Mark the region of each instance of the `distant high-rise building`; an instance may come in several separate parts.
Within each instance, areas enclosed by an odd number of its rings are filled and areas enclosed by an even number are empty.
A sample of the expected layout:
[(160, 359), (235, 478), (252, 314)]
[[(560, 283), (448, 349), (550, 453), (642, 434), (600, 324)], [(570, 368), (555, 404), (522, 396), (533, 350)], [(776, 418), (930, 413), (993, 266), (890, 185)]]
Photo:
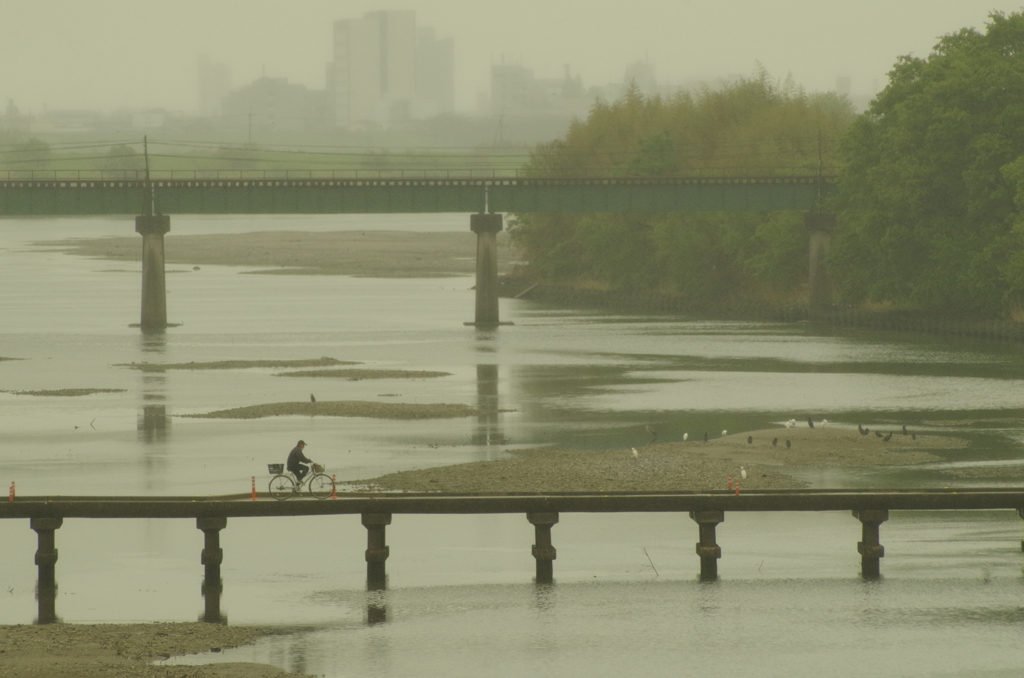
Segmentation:
[(231, 74), (229, 69), (226, 65), (212, 62), (208, 56), (204, 55), (199, 58), (197, 71), (198, 93), (198, 113), (202, 116), (216, 116), (220, 114), (222, 100), (231, 88)]
[(521, 111), (543, 109), (545, 104), (541, 90), (537, 83), (533, 71), (519, 64), (502, 63), (491, 65), (491, 109), (494, 114), (501, 115), (509, 113), (520, 113)]
[(499, 116), (527, 117), (544, 116), (562, 118), (585, 117), (596, 98), (584, 90), (581, 77), (572, 75), (567, 64), (562, 78), (535, 78), (533, 70), (512, 62), (491, 65), (491, 114)]
[(337, 125), (347, 127), (369, 124), (385, 126), (392, 123), (454, 110), (454, 52), (452, 39), (437, 40), (432, 29), (417, 28), (415, 12), (411, 10), (399, 11), (376, 11), (367, 13), (361, 18), (335, 21), (333, 36), (334, 57), (327, 69), (328, 88)]
[(433, 115), (455, 112), (454, 62), (454, 38), (436, 39), (434, 29), (430, 28), (418, 28), (417, 35), (416, 75), (416, 96), (422, 107), (421, 115)]

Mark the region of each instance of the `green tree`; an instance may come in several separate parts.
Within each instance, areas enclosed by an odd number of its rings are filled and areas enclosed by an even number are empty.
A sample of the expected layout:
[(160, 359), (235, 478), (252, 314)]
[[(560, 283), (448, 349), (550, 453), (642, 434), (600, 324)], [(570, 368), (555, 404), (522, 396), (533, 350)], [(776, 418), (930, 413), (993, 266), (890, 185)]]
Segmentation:
[(145, 158), (141, 155), (133, 148), (126, 144), (119, 144), (111, 147), (106, 155), (101, 161), (102, 169), (109, 170), (138, 172), (145, 170)]
[(850, 303), (872, 302), (937, 311), (994, 314), (1007, 311), (1024, 294), (1024, 264), (1021, 260), (1021, 216), (1024, 159), (1024, 15), (993, 13), (984, 34), (968, 28), (943, 37), (927, 58), (900, 57), (890, 75), (889, 83), (845, 136), (840, 156), (844, 161), (837, 204), (840, 228), (832, 242), (831, 273), (840, 298)]
[(13, 170), (29, 170), (46, 168), (52, 156), (52, 150), (49, 144), (37, 138), (24, 139), (12, 134), (8, 139), (0, 139), (0, 166)]
[[(831, 165), (838, 138), (855, 116), (848, 101), (833, 94), (809, 95), (791, 82), (776, 83), (760, 68), (754, 75), (720, 87), (680, 93), (672, 97), (644, 97), (634, 86), (616, 103), (596, 102), (586, 120), (575, 122), (565, 137), (535, 149), (527, 174), (540, 177), (663, 177), (713, 175), (816, 174), (822, 162)], [(807, 267), (807, 238), (800, 215), (784, 213), (725, 213), (721, 214), (522, 214), (512, 223), (512, 236), (528, 263), (527, 271), (541, 279), (606, 288), (676, 294), (710, 302), (734, 296), (770, 298), (774, 301), (792, 301), (801, 294)]]

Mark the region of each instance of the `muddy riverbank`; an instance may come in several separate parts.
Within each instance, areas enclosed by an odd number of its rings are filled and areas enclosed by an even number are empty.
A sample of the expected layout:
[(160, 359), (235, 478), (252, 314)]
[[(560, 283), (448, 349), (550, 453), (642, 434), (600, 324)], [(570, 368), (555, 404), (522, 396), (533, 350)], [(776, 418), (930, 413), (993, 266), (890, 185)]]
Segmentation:
[(750, 431), (695, 441), (656, 443), (628, 449), (600, 450), (540, 449), (512, 452), (509, 459), (461, 464), (395, 473), (354, 482), (376, 489), (421, 492), (593, 492), (616, 491), (702, 491), (727, 489), (730, 479), (748, 490), (800, 489), (809, 485), (782, 471), (784, 467), (859, 467), (912, 465), (938, 461), (937, 451), (966, 447), (966, 441), (949, 437), (895, 433), (887, 441), (872, 434), (861, 435), (856, 428), (785, 428)]
[(7, 678), (274, 678), (295, 675), (265, 664), (243, 663), (225, 663), (195, 666), (179, 665), (161, 666), (160, 661), (170, 657), (224, 649), (249, 644), (266, 635), (289, 632), (279, 628), (238, 627), (201, 623), (153, 623), (149, 624), (60, 624), (0, 626), (0, 676)]

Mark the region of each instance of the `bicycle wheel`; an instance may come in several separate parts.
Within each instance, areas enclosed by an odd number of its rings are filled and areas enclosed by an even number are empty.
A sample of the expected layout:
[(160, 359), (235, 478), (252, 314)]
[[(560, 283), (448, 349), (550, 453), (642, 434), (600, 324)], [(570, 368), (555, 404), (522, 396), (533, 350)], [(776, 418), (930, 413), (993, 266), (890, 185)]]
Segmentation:
[(278, 500), (284, 500), (289, 498), (296, 490), (294, 481), (288, 476), (282, 474), (274, 476), (270, 481), (269, 486), (269, 491), (272, 497)]
[(332, 478), (325, 474), (314, 474), (309, 481), (309, 491), (311, 495), (319, 499), (324, 499), (330, 496), (334, 493), (334, 482)]

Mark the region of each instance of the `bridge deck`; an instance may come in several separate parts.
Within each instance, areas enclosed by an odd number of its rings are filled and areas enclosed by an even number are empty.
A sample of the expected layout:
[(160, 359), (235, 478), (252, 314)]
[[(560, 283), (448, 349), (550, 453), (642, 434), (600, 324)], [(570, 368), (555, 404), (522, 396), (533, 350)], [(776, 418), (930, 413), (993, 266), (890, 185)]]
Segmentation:
[(738, 495), (730, 492), (511, 494), (359, 494), (339, 493), (337, 499), (320, 500), (295, 498), (287, 501), (270, 501), (266, 495), (260, 495), (260, 501), (252, 501), (249, 494), (223, 497), (19, 497), (14, 502), (0, 502), (0, 518), (62, 517), (75, 518), (150, 518), (239, 517), (385, 513), (394, 514), (491, 514), (498, 513), (583, 512), (800, 511), (936, 510), (1024, 509), (1024, 489), (942, 489), (932, 490), (847, 491), (841, 490), (744, 492)]
[(147, 214), (150, 188), (154, 191), (157, 206), (161, 214), (314, 214), (343, 213), (610, 212), (677, 212), (815, 210), (834, 185), (834, 177), (810, 176), (757, 177), (530, 179), (251, 179), (87, 180), (0, 180), (0, 216)]

